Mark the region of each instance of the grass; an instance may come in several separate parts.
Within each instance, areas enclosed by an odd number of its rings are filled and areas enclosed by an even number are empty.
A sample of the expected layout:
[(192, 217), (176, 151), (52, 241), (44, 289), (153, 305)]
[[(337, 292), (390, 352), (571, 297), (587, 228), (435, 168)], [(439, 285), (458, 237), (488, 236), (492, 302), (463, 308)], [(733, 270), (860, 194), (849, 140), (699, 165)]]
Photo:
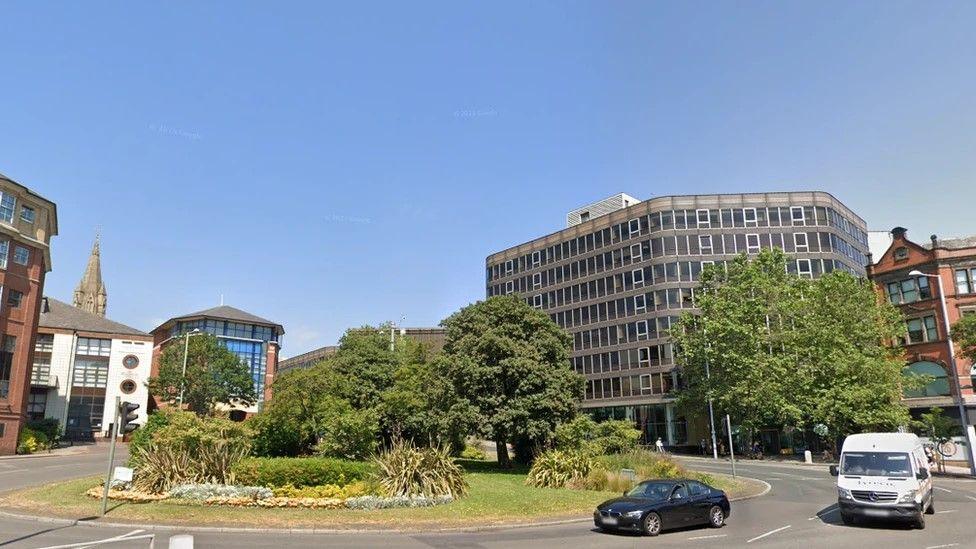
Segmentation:
[[(499, 470), (495, 463), (464, 460), (470, 487), (469, 495), (453, 503), (434, 507), (373, 510), (275, 509), (208, 506), (197, 503), (164, 501), (140, 504), (111, 502), (106, 519), (159, 524), (187, 524), (229, 526), (258, 526), (270, 528), (318, 528), (359, 529), (380, 528), (423, 529), (512, 524), (575, 518), (588, 518), (597, 504), (618, 494), (614, 493), (578, 490), (534, 488), (524, 485), (526, 469)], [(84, 492), (101, 481), (99, 477), (89, 477), (15, 492), (0, 498), (0, 505), (8, 509), (74, 518), (98, 516), (100, 500), (86, 496)], [(731, 497), (751, 491), (758, 492), (762, 487), (751, 482), (716, 476), (718, 486), (728, 491)]]

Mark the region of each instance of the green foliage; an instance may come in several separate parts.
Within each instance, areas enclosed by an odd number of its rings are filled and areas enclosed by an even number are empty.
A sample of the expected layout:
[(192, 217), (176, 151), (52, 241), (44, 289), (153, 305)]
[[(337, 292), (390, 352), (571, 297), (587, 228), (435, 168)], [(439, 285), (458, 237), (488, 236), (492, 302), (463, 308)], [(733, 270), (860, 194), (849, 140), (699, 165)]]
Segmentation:
[(362, 460), (372, 454), (376, 447), (379, 424), (377, 415), (372, 409), (360, 410), (349, 409), (325, 419), (319, 441), (315, 449), (316, 453), (325, 457), (334, 457), (357, 460)]
[(159, 374), (149, 380), (149, 388), (152, 393), (171, 404), (176, 404), (182, 388), (184, 402), (188, 408), (200, 415), (212, 415), (217, 404), (251, 406), (257, 399), (249, 368), (233, 353), (223, 346), (215, 336), (204, 334), (189, 337), (185, 377), (183, 373), (184, 340), (175, 340), (165, 347), (160, 359)]
[(463, 469), (453, 460), (450, 447), (445, 444), (432, 447), (419, 447), (408, 441), (395, 439), (389, 448), (379, 454), (375, 459), (379, 469), (379, 483), (384, 495), (389, 497), (408, 496), (422, 496), (426, 497), (449, 496), (456, 499), (466, 494), (468, 488)]
[(573, 483), (578, 483), (582, 479), (587, 478), (594, 466), (594, 461), (591, 456), (583, 452), (578, 452), (558, 450), (549, 450), (537, 456), (526, 478), (526, 484), (531, 486), (549, 488), (563, 488)]
[(482, 461), (487, 460), (487, 456), (483, 450), (479, 447), (474, 445), (466, 445), (464, 449), (459, 456), (461, 459)]
[(787, 257), (779, 249), (761, 252), (753, 261), (741, 255), (728, 264), (727, 270), (715, 267), (705, 268), (695, 300), (701, 314), (685, 314), (671, 331), (685, 383), (678, 393), (678, 403), (684, 410), (702, 413), (710, 397), (718, 410), (732, 415), (734, 421), (749, 431), (776, 424), (803, 426), (823, 423), (834, 436), (867, 430), (889, 430), (908, 423), (907, 409), (901, 404), (903, 384), (903, 361), (899, 350), (886, 346), (906, 329), (896, 308), (879, 298), (871, 284), (838, 270), (813, 281), (787, 273)]
[(624, 420), (609, 420), (597, 423), (589, 416), (584, 414), (558, 426), (555, 431), (555, 448), (570, 451), (583, 451), (593, 455), (610, 454), (626, 452), (636, 449), (642, 433), (635, 427), (632, 421)]
[(234, 465), (233, 470), (237, 482), (241, 484), (279, 488), (291, 485), (295, 487), (317, 486), (331, 484), (343, 486), (351, 482), (368, 480), (375, 472), (375, 467), (370, 463), (318, 457), (298, 458), (252, 458), (244, 458)]
[(139, 466), (139, 458), (150, 445), (156, 433), (164, 427), (169, 425), (172, 416), (181, 412), (174, 409), (169, 408), (159, 410), (149, 415), (147, 420), (143, 426), (138, 429), (132, 434), (129, 444), (129, 466), (135, 468)]
[(289, 485), (273, 489), (274, 497), (301, 498), (312, 498), (327, 499), (331, 498), (342, 499), (372, 495), (376, 495), (377, 491), (377, 487), (370, 482), (357, 481), (342, 486), (331, 484), (316, 486), (297, 487)]
[(971, 363), (976, 364), (976, 314), (970, 313), (964, 315), (952, 326), (951, 335), (955, 343), (960, 347), (962, 356), (968, 359)]
[(447, 331), (442, 371), (448, 377), (462, 402), (457, 408), (470, 411), (477, 433), (497, 442), (499, 461), (506, 465), (509, 459), (505, 443), (512, 442), (527, 450), (549, 444), (556, 425), (572, 419), (577, 414), (576, 405), (583, 395), (584, 379), (571, 370), (569, 362), (570, 337), (544, 313), (529, 306), (518, 295), (492, 297), (464, 308), (442, 321)]
[(32, 420), (27, 423), (27, 427), (36, 433), (43, 434), (47, 441), (51, 443), (58, 440), (62, 434), (60, 424), (58, 420), (54, 418), (45, 418), (38, 420)]
[(944, 410), (939, 407), (934, 407), (930, 411), (920, 414), (919, 420), (912, 422), (917, 434), (930, 438), (937, 445), (942, 444), (961, 434), (960, 427), (956, 421), (944, 415)]
[(16, 449), (16, 454), (32, 454), (38, 451), (45, 450), (50, 447), (50, 441), (44, 432), (37, 431), (27, 426), (23, 426), (18, 436), (18, 441)]
[[(589, 474), (581, 480), (569, 483), (571, 488), (617, 492), (623, 492), (630, 489), (636, 482), (653, 479), (696, 478), (711, 485), (715, 480), (707, 475), (698, 473), (690, 473), (671, 457), (654, 452), (636, 449), (624, 453), (598, 456)], [(621, 474), (622, 468), (634, 471), (635, 481)]]
[(248, 426), (221, 418), (204, 418), (192, 413), (175, 410), (166, 410), (152, 415), (146, 425), (148, 432), (130, 446), (130, 464), (135, 470), (134, 484), (148, 491), (165, 491), (178, 484), (199, 483), (230, 484), (234, 482), (233, 465), (250, 453), (253, 432)]

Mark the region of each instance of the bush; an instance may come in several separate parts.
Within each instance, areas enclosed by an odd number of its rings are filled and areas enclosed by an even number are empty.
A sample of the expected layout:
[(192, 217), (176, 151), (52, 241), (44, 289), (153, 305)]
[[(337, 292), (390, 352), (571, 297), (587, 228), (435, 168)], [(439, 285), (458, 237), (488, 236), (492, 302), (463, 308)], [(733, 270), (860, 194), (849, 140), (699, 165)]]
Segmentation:
[(622, 469), (633, 469), (638, 479), (660, 479), (679, 478), (688, 476), (686, 470), (672, 458), (655, 452), (640, 449), (620, 454), (599, 456), (597, 460), (599, 467), (611, 472), (618, 472)]
[(466, 445), (464, 449), (461, 453), (459, 457), (462, 459), (471, 460), (478, 460), (483, 461), (488, 459), (485, 453), (480, 447), (472, 445)]
[(171, 417), (179, 412), (172, 409), (163, 409), (149, 415), (145, 424), (135, 431), (130, 438), (129, 447), (129, 466), (135, 468), (139, 465), (138, 458), (151, 443), (157, 431), (169, 425)]
[(61, 428), (58, 420), (54, 418), (46, 418), (39, 420), (32, 420), (27, 423), (27, 427), (36, 433), (40, 433), (44, 435), (49, 443), (52, 443), (60, 438), (61, 434)]
[(370, 463), (350, 461), (332, 458), (313, 457), (303, 458), (257, 458), (251, 457), (240, 460), (232, 468), (236, 481), (242, 484), (280, 488), (290, 485), (296, 487), (318, 486), (331, 484), (343, 486), (351, 482), (365, 480), (375, 473), (375, 469)]
[(24, 426), (21, 430), (18, 436), (18, 441), (16, 449), (16, 454), (31, 454), (43, 448), (43, 444), (41, 439), (44, 435), (34, 431), (28, 427)]
[(405, 507), (426, 507), (454, 502), (454, 497), (447, 495), (433, 497), (421, 496), (405, 496), (389, 497), (367, 496), (350, 498), (345, 501), (346, 507), (353, 509), (366, 510), (383, 509)]
[(237, 499), (244, 498), (255, 500), (272, 498), (275, 494), (270, 489), (262, 487), (230, 485), (223, 485), (207, 483), (203, 484), (180, 484), (169, 491), (169, 496), (173, 498), (204, 501), (212, 497), (233, 498)]
[(376, 489), (367, 482), (358, 481), (342, 486), (331, 484), (320, 486), (311, 486), (298, 488), (291, 485), (287, 485), (273, 490), (275, 497), (291, 498), (344, 499), (372, 495)]
[(134, 484), (141, 489), (155, 493), (168, 490), (178, 484), (199, 483), (234, 484), (233, 465), (250, 453), (252, 432), (248, 426), (220, 418), (202, 418), (192, 413), (177, 411), (166, 411), (155, 414), (147, 423), (146, 431), (134, 447), (130, 445), (130, 464), (135, 469)]
[(641, 433), (630, 420), (609, 420), (598, 423), (586, 415), (580, 415), (571, 421), (557, 426), (554, 437), (556, 448), (565, 451), (576, 452), (580, 451), (595, 455), (619, 453), (628, 452), (637, 448)]
[(304, 449), (304, 437), (298, 424), (291, 418), (265, 410), (245, 421), (255, 432), (252, 447), (252, 455), (260, 457), (271, 457), (298, 456)]
[(457, 498), (466, 494), (468, 486), (462, 468), (453, 460), (448, 444), (435, 447), (417, 447), (413, 443), (395, 439), (390, 447), (374, 459), (379, 467), (379, 483), (384, 493), (389, 496), (424, 496), (428, 497), (447, 496)]
[(617, 454), (631, 451), (637, 448), (642, 432), (635, 428), (634, 423), (628, 420), (609, 420), (597, 424), (596, 439), (600, 454)]
[(320, 456), (357, 460), (364, 459), (373, 454), (376, 447), (377, 435), (379, 431), (379, 421), (376, 413), (370, 410), (349, 410), (327, 417), (324, 423), (324, 429), (315, 448), (315, 452)]
[(577, 483), (589, 475), (594, 465), (593, 459), (587, 454), (583, 452), (574, 452), (559, 450), (550, 450), (538, 456), (529, 471), (526, 484), (537, 487), (562, 488), (572, 483)]

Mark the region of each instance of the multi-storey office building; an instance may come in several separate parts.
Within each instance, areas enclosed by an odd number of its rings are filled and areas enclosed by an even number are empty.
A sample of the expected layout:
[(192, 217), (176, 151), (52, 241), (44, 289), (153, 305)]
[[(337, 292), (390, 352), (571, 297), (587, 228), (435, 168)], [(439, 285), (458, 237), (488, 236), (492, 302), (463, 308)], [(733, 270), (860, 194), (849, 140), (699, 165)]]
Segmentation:
[(738, 254), (757, 254), (761, 249), (781, 248), (791, 256), (789, 271), (810, 278), (838, 269), (864, 276), (868, 246), (865, 222), (830, 194), (822, 192), (781, 192), (745, 194), (671, 196), (633, 203), (597, 217), (588, 216), (586, 207), (575, 211), (571, 227), (488, 256), (486, 263), (487, 296), (518, 293), (531, 305), (542, 310), (573, 336), (572, 367), (587, 378), (583, 407), (599, 417), (630, 418), (644, 431), (646, 441), (661, 437), (668, 445), (682, 445), (705, 437), (699, 425), (690, 426), (674, 409), (671, 393), (680, 381), (667, 331), (682, 311), (694, 310), (697, 281), (704, 265), (725, 263)]
[[(154, 346), (152, 374), (157, 376), (160, 365), (159, 361), (164, 347), (176, 341), (183, 343), (183, 337), (192, 337), (192, 333), (206, 333), (216, 336), (220, 342), (240, 358), (250, 371), (257, 396), (256, 404), (247, 408), (231, 410), (231, 419), (243, 419), (248, 414), (257, 413), (265, 400), (271, 399), (271, 385), (278, 367), (278, 357), (284, 330), (282, 325), (233, 307), (222, 305), (217, 307), (170, 319), (153, 330)], [(154, 401), (156, 407), (162, 403)]]
[(58, 231), (56, 205), (16, 182), (0, 174), (0, 455), (15, 453), (20, 430), (26, 419), (34, 341), (46, 274), (51, 270), (50, 240)]

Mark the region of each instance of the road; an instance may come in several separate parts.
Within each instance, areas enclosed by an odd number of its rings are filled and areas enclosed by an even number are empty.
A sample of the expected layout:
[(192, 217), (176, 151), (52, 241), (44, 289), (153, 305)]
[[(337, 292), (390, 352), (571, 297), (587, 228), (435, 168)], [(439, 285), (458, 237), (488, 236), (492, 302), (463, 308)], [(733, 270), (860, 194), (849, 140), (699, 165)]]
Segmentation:
[[(667, 531), (655, 539), (626, 535), (614, 535), (595, 531), (589, 521), (544, 527), (518, 528), (467, 533), (371, 534), (330, 534), (326, 535), (186, 532), (193, 534), (197, 548), (348, 547), (463, 548), (467, 549), (576, 547), (625, 548), (647, 547), (718, 548), (828, 548), (940, 549), (976, 547), (976, 521), (969, 519), (976, 511), (976, 481), (944, 478), (935, 479), (937, 514), (927, 517), (927, 529), (921, 531), (889, 524), (842, 526), (835, 510), (836, 492), (834, 481), (824, 468), (787, 464), (752, 462), (739, 464), (738, 473), (770, 483), (771, 491), (763, 497), (733, 503), (733, 511), (727, 525), (721, 530), (702, 528)], [(104, 470), (104, 448), (90, 453), (72, 456), (0, 460), (0, 489), (4, 490), (99, 473)], [(47, 523), (0, 517), (0, 548), (38, 548), (78, 542), (87, 542), (132, 533), (136, 528), (98, 528)], [(708, 472), (729, 472), (729, 465), (708, 460), (686, 460), (687, 465)], [(158, 532), (156, 547), (166, 548), (169, 537), (181, 531)], [(146, 548), (146, 541), (113, 544), (106, 547)]]

